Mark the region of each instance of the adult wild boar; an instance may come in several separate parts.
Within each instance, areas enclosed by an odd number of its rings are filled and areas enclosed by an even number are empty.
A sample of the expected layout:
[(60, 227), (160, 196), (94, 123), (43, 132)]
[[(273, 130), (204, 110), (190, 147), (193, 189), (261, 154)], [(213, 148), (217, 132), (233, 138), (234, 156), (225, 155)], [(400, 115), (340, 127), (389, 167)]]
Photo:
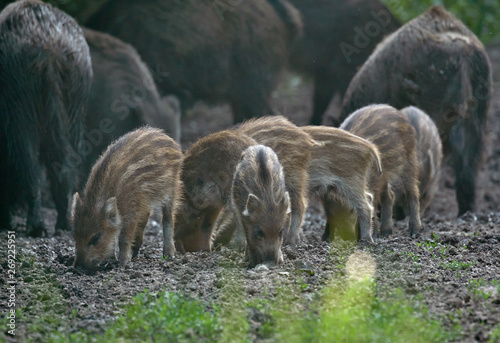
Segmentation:
[(483, 45), (473, 33), (461, 22), (441, 7), (435, 6), (405, 25), (382, 42), (376, 49), (351, 82), (345, 96), (340, 121), (344, 120), (354, 110), (373, 103), (386, 103), (397, 108), (413, 105), (421, 109), (431, 117), (437, 125), (443, 145), (443, 154), (447, 156), (455, 172), (455, 187), (459, 210), (458, 215), (474, 209), (476, 176), (481, 164), (484, 150), (484, 135), (486, 119), (491, 93), (491, 74), (489, 60)]
[(55, 232), (68, 229), (67, 214), (69, 198), (74, 189), (75, 172), (82, 163), (82, 144), (83, 122), (91, 85), (92, 75), (90, 55), (82, 31), (74, 19), (51, 5), (36, 0), (24, 0), (8, 5), (0, 14), (0, 161), (0, 229), (10, 227), (11, 210), (17, 207), (27, 205), (27, 233), (31, 236), (41, 236), (46, 230), (41, 213), (41, 168), (43, 163), (47, 169), (53, 199), (58, 213)]
[(146, 124), (154, 127), (161, 128), (176, 141), (180, 141), (180, 110), (178, 101), (173, 95), (161, 99), (152, 76), (147, 67), (133, 47), (107, 34), (83, 28), (83, 30), (90, 52), (94, 77), (91, 92), (86, 119), (86, 128), (84, 136), (84, 147), (87, 153), (86, 176), (100, 155), (112, 141), (128, 132)]
[(261, 1), (165, 0), (110, 0), (85, 23), (88, 27), (109, 33), (133, 45), (152, 71), (161, 94), (173, 94), (180, 97), (182, 108), (187, 108), (196, 100), (202, 100), (208, 103), (229, 102), (232, 107), (235, 121), (239, 122), (246, 118), (263, 115), (270, 110), (269, 102), (271, 93), (275, 86), (279, 72), (286, 63), (288, 45), (296, 33), (301, 31), (301, 21), (298, 11), (281, 0)]
[(366, 61), (377, 44), (388, 34), (399, 28), (400, 24), (387, 7), (379, 0), (288, 0), (301, 12), (304, 25), (304, 31), (303, 36), (292, 44), (289, 61), (292, 68), (313, 77), (314, 86), (313, 105), (313, 113), (310, 123), (314, 125), (320, 125), (324, 114), (333, 96), (337, 93), (342, 98), (351, 80), (360, 66)]

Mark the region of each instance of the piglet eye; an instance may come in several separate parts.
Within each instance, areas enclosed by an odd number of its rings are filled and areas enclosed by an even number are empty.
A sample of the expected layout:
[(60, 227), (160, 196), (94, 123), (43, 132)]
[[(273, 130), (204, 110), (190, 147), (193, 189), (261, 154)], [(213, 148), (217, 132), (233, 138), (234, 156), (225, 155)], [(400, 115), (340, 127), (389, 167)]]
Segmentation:
[(263, 231), (260, 227), (256, 227), (254, 228), (256, 237), (260, 238), (261, 239), (265, 237), (265, 235)]
[(100, 240), (102, 235), (101, 233), (98, 233), (93, 236), (92, 237), (89, 241), (88, 246), (93, 246), (97, 244)]

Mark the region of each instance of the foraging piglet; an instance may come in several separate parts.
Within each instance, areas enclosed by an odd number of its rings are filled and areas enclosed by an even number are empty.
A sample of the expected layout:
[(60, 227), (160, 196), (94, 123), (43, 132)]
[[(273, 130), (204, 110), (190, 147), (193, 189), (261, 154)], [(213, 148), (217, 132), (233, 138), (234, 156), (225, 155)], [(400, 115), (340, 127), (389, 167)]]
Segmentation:
[[(417, 153), (419, 164), (419, 182), (420, 204), (420, 214), (424, 214), (432, 202), (437, 191), (439, 182), (442, 158), (442, 145), (437, 127), (433, 121), (426, 113), (414, 106), (409, 106), (400, 111), (409, 119), (417, 134)], [(394, 189), (396, 198), (394, 210), (394, 218), (402, 220), (406, 215), (405, 210), (407, 207), (407, 200), (403, 190), (399, 187)]]
[(381, 235), (386, 236), (392, 233), (392, 211), (394, 199), (394, 194), (391, 188), (400, 185), (407, 195), (410, 218), (409, 223), (409, 236), (413, 236), (421, 227), (420, 218), (418, 176), (419, 170), (418, 166), (416, 132), (407, 117), (393, 107), (386, 105), (369, 105), (354, 112), (341, 124), (340, 128), (362, 137), (376, 145), (380, 153), (382, 165), (382, 175), (370, 181), (372, 190), (374, 194), (374, 205), (381, 205)]
[(252, 139), (232, 130), (225, 130), (203, 137), (196, 142), (185, 152), (184, 167), (181, 178), (184, 185), (184, 197), (176, 222), (175, 242), (178, 251), (183, 252), (206, 250), (211, 251), (212, 234), (215, 222), (220, 212), (229, 201), (231, 194), (231, 190), (235, 169), (240, 160), (242, 152), (250, 146), (258, 144)]
[(163, 216), (164, 256), (172, 256), (175, 252), (173, 237), (173, 223), (180, 185), (180, 174), (182, 166), (182, 153), (178, 144), (159, 129), (144, 127), (126, 134), (110, 145), (93, 167), (82, 196), (74, 193), (71, 215), (76, 245), (75, 267), (87, 273), (93, 273), (97, 265), (112, 254), (117, 240), (119, 249), (119, 263), (123, 266), (137, 255), (143, 240), (143, 234), (152, 208), (161, 207)]
[(314, 196), (320, 199), (324, 207), (327, 219), (323, 240), (331, 240), (336, 230), (344, 238), (351, 239), (358, 235), (355, 231), (356, 221), (359, 225), (359, 235), (358, 239), (372, 242), (371, 229), (372, 225), (373, 197), (370, 190), (370, 180), (379, 177), (382, 171), (381, 161), (377, 147), (368, 141), (344, 130), (323, 126), (307, 126), (301, 128), (320, 144), (312, 148), (311, 162), (308, 170), (309, 174), (309, 190), (310, 196)]
[(243, 122), (240, 126), (236, 128), (237, 132), (244, 134), (254, 139), (260, 144), (270, 147), (277, 155), (284, 171), (286, 188), (289, 193), (291, 204), (291, 223), (289, 232), (285, 234), (284, 244), (294, 244), (298, 241), (302, 223), (307, 204), (307, 170), (309, 166), (312, 147), (317, 144), (311, 137), (283, 116), (267, 116)]
[(291, 211), (289, 194), (285, 186), (285, 179), (283, 169), (276, 154), (271, 148), (261, 145), (255, 145), (246, 149), (243, 153), (234, 175), (232, 190), (232, 205), (236, 213), (237, 222), (243, 229), (246, 239), (246, 251), (249, 261), (249, 267), (252, 268), (258, 264), (268, 262), (279, 263), (283, 261), (281, 250), (284, 234), (288, 231), (290, 224), (290, 215)]

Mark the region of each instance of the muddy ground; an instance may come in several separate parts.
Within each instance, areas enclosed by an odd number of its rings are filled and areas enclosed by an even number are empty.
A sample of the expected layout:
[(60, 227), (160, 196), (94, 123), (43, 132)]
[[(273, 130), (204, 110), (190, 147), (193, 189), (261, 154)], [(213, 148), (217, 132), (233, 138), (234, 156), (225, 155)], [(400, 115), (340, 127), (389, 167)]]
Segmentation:
[[(430, 315), (443, 320), (445, 327), (450, 328), (459, 323), (462, 331), (457, 342), (488, 341), (493, 330), (500, 325), (500, 89), (500, 47), (491, 47), (489, 51), (493, 66), (496, 87), (488, 118), (488, 150), (486, 162), (478, 180), (477, 211), (456, 219), (457, 209), (453, 186), (453, 175), (444, 167), (439, 194), (429, 212), (423, 219), (423, 231), (412, 239), (407, 238), (406, 222), (397, 222), (394, 234), (387, 239), (377, 239), (375, 245), (350, 248), (338, 242), (331, 245), (320, 241), (325, 220), (317, 205), (311, 204), (304, 223), (301, 241), (295, 248), (284, 248), (284, 264), (269, 270), (246, 270), (242, 252), (224, 248), (219, 252), (179, 255), (167, 261), (161, 260), (162, 234), (152, 229), (147, 230), (143, 246), (137, 259), (125, 268), (120, 268), (113, 262), (94, 276), (81, 276), (74, 273), (71, 267), (74, 251), (74, 245), (71, 235), (39, 239), (26, 238), (21, 220), (16, 237), (17, 252), (22, 258), (18, 263), (16, 308), (24, 308), (23, 318), (18, 319), (17, 340), (22, 341), (28, 339), (43, 342), (46, 334), (42, 327), (36, 333), (27, 329), (44, 310), (46, 301), (59, 304), (60, 312), (54, 315), (72, 317), (69, 331), (87, 330), (101, 333), (108, 323), (121, 314), (123, 306), (131, 301), (132, 297), (146, 289), (155, 292), (162, 290), (187, 293), (203, 300), (224, 302), (235, 282), (243, 282), (247, 298), (272, 297), (278, 287), (293, 289), (299, 289), (299, 300), (305, 304), (312, 302), (318, 291), (332, 279), (346, 277), (346, 252), (363, 251), (371, 256), (377, 264), (373, 274), (379, 290), (400, 288), (409, 296), (420, 294), (422, 302), (428, 307)], [(307, 123), (311, 107), (312, 86), (309, 81), (293, 74), (286, 74), (274, 97), (275, 111), (290, 116), (298, 125)], [(183, 121), (184, 147), (199, 136), (229, 126), (231, 119), (227, 106), (209, 109), (200, 104)], [(260, 329), (267, 318), (256, 311), (250, 313), (251, 335), (255, 341), (266, 341)], [(0, 283), (6, 286), (7, 277), (6, 234), (1, 233)], [(54, 210), (44, 208), (46, 221), (53, 227), (56, 217)], [(39, 289), (44, 287), (44, 283), (58, 286), (58, 291), (40, 295)], [(8, 293), (1, 292), (0, 313), (6, 313)], [(334, 115), (336, 107), (333, 103), (327, 115)], [(47, 275), (40, 280), (40, 273)]]

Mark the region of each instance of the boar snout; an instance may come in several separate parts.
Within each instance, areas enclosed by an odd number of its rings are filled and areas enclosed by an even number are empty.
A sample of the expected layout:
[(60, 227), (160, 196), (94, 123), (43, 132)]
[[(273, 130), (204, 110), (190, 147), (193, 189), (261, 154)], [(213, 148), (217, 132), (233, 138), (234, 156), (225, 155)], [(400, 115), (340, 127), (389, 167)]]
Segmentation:
[(267, 266), (275, 266), (283, 263), (283, 258), (282, 253), (280, 248), (276, 249), (270, 249), (266, 250), (254, 251), (249, 253), (249, 262), (248, 267), (253, 268), (260, 264), (264, 264)]
[(92, 262), (90, 263), (84, 260), (84, 259), (77, 256), (75, 259), (74, 266), (73, 266), (76, 272), (80, 274), (91, 275), (95, 274), (97, 264)]

